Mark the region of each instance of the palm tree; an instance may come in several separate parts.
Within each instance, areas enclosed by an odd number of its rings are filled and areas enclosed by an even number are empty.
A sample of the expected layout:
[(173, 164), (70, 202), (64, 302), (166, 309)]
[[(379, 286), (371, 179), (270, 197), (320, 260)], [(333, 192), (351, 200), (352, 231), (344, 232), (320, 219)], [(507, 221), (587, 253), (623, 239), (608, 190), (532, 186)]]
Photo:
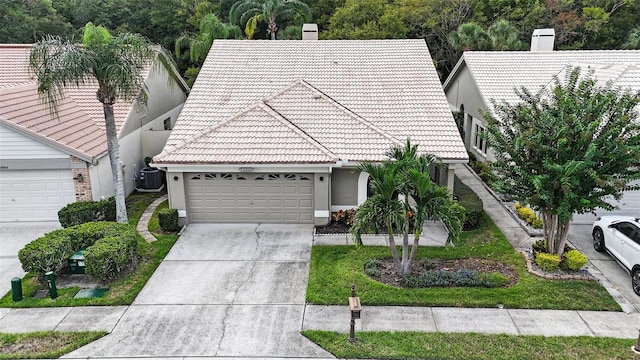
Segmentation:
[(630, 30), (626, 41), (623, 45), (624, 50), (625, 49), (640, 49), (640, 26), (639, 26)]
[(181, 54), (181, 49), (185, 47), (189, 47), (190, 60), (193, 62), (199, 62), (205, 59), (213, 43), (214, 39), (241, 38), (243, 33), (238, 26), (223, 23), (214, 13), (209, 13), (202, 18), (199, 24), (200, 33), (196, 36), (190, 35), (184, 35), (177, 39), (175, 43), (175, 52), (178, 59)]
[[(360, 238), (362, 232), (372, 227), (384, 227), (387, 231), (391, 253), (399, 275), (410, 274), (412, 264), (415, 258), (423, 226), (428, 219), (440, 219), (449, 232), (447, 244), (451, 244), (461, 233), (463, 218), (463, 208), (455, 202), (449, 190), (434, 183), (429, 176), (429, 168), (436, 163), (436, 158), (430, 155), (418, 153), (418, 147), (407, 140), (405, 147), (394, 146), (386, 153), (390, 160), (379, 164), (367, 163), (360, 164), (360, 170), (368, 173), (371, 179), (371, 185), (374, 195), (368, 199), (358, 208), (351, 231), (357, 243), (361, 243)], [(402, 256), (398, 255), (395, 243), (394, 230), (401, 230), (403, 239)], [(413, 216), (414, 224), (414, 240), (409, 252), (409, 216)]]
[(471, 22), (467, 23), (464, 23), (459, 26), (457, 30), (451, 33), (449, 39), (451, 44), (456, 50), (461, 51), (484, 50), (489, 50), (491, 46), (491, 40), (489, 36), (482, 26), (476, 23)]
[(117, 222), (127, 223), (123, 176), (119, 163), (119, 147), (114, 116), (114, 105), (118, 99), (146, 101), (147, 90), (144, 83), (143, 70), (153, 61), (157, 59), (156, 65), (174, 66), (170, 56), (162, 49), (153, 45), (145, 38), (138, 34), (124, 33), (113, 37), (105, 27), (95, 26), (89, 22), (85, 26), (82, 44), (69, 42), (56, 36), (47, 36), (35, 44), (30, 53), (30, 66), (38, 78), (38, 91), (53, 114), (57, 114), (57, 105), (66, 86), (78, 86), (95, 81), (98, 85), (97, 100), (102, 103), (105, 120), (108, 150), (113, 178), (116, 204), (116, 216)]
[(487, 34), (490, 39), (491, 45), (491, 50), (499, 51), (522, 50), (526, 47), (519, 39), (519, 33), (516, 27), (512, 25), (508, 20), (500, 19), (492, 24), (487, 30)]
[(297, 0), (240, 0), (231, 7), (229, 17), (231, 21), (241, 26), (246, 23), (252, 18), (257, 21), (265, 21), (267, 24), (267, 32), (270, 34), (271, 40), (275, 40), (278, 29), (278, 22), (283, 21), (289, 21), (293, 20), (297, 25), (311, 20), (311, 10), (304, 2)]

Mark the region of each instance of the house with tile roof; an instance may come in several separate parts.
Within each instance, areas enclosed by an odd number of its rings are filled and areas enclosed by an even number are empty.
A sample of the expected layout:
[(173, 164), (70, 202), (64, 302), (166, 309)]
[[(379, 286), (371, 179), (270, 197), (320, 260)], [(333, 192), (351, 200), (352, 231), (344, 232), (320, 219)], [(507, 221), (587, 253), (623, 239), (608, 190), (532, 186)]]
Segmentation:
[(433, 169), (432, 177), (444, 185), (452, 187), (455, 163), (466, 163), (468, 159), (424, 40), (308, 41), (270, 41), (216, 40), (213, 45), (163, 151), (153, 158), (153, 164), (167, 171), (170, 207), (178, 209), (182, 220), (189, 222), (273, 222), (327, 224), (332, 211), (355, 208), (367, 198), (368, 175), (357, 170), (359, 162), (386, 160), (385, 153), (392, 145), (403, 145), (408, 137), (419, 146), (419, 151), (436, 155), (445, 166)]
[[(479, 134), (487, 128), (482, 114), (486, 111), (493, 112), (492, 101), (512, 103), (520, 101), (514, 90), (525, 87), (533, 93), (552, 86), (555, 78), (564, 80), (572, 68), (578, 66), (585, 71), (592, 71), (595, 79), (602, 84), (611, 82), (613, 86), (636, 91), (640, 90), (640, 50), (582, 50), (578, 51), (521, 51), (465, 52), (443, 85), (451, 110), (458, 113), (457, 122), (466, 148), (481, 161), (494, 161), (495, 158)], [(610, 202), (619, 208), (611, 213), (640, 215), (640, 191), (627, 191), (619, 202), (611, 198)], [(592, 223), (595, 218), (594, 214), (575, 214), (573, 222)], [(602, 210), (595, 210), (598, 215), (609, 213)]]
[[(29, 56), (32, 45), (13, 44), (1, 44), (0, 49), (0, 222), (25, 221), (56, 221), (58, 209), (69, 203), (86, 200), (97, 200), (114, 195), (111, 169), (107, 149), (103, 108), (96, 98), (97, 85), (88, 83), (78, 87), (72, 86), (66, 88), (59, 103), (57, 116), (52, 114), (44, 104), (37, 91), (37, 80), (29, 68)], [(144, 158), (159, 154), (183, 105), (189, 89), (174, 69), (151, 66), (146, 71), (145, 82), (148, 88), (148, 100), (146, 106), (135, 102), (117, 101), (114, 107), (114, 112), (120, 147), (120, 157), (124, 174), (126, 194), (132, 193), (136, 185), (134, 180), (145, 165)]]

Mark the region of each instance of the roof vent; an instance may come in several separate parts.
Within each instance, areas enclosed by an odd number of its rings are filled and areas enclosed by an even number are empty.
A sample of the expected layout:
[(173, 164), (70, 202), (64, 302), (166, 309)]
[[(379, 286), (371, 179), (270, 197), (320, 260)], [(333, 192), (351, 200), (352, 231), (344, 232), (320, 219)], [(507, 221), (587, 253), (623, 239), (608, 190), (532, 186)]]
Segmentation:
[(555, 32), (553, 28), (548, 29), (535, 29), (532, 34), (530, 51), (553, 51), (554, 44), (555, 38)]
[(318, 28), (317, 24), (303, 24), (302, 29), (302, 40), (318, 40)]

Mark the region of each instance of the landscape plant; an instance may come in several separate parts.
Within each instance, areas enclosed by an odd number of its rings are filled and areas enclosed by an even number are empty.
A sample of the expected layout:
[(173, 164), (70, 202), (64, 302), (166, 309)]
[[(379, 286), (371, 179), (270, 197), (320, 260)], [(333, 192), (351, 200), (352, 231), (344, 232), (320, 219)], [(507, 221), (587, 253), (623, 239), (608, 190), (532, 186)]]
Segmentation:
[[(430, 177), (430, 168), (437, 165), (437, 160), (433, 155), (419, 153), (418, 146), (412, 144), (408, 138), (404, 146), (394, 146), (387, 153), (389, 160), (379, 163), (363, 163), (359, 166), (360, 170), (369, 174), (372, 194), (357, 210), (350, 231), (356, 244), (361, 244), (361, 234), (371, 227), (386, 229), (391, 253), (398, 274), (411, 274), (411, 266), (415, 258), (424, 224), (428, 219), (439, 219), (448, 230), (447, 244), (452, 244), (460, 235), (464, 218), (464, 210), (454, 199), (448, 188), (437, 185)], [(401, 256), (397, 251), (394, 232), (399, 231), (402, 237)], [(410, 218), (413, 218), (413, 242), (410, 249), (409, 244)]]
[(138, 34), (124, 33), (112, 36), (107, 29), (101, 26), (95, 26), (90, 22), (85, 25), (81, 44), (62, 39), (61, 37), (48, 35), (34, 45), (30, 55), (30, 68), (35, 73), (38, 84), (38, 92), (53, 114), (58, 114), (58, 105), (66, 87), (90, 84), (97, 84), (96, 99), (102, 104), (105, 121), (107, 143), (115, 193), (116, 211), (116, 220), (121, 223), (127, 223), (123, 173), (121, 170), (118, 137), (114, 114), (114, 104), (119, 100), (130, 101), (137, 100), (137, 104), (145, 104), (147, 91), (144, 81), (145, 74), (144, 70), (152, 62), (157, 66), (173, 67), (173, 61), (167, 52), (149, 42), (149, 40)]
[(495, 185), (498, 191), (526, 204), (542, 214), (544, 236), (549, 253), (562, 255), (573, 213), (589, 213), (597, 208), (612, 210), (613, 206), (604, 199), (610, 196), (618, 200), (624, 191), (640, 189), (640, 185), (632, 185), (632, 181), (640, 179), (640, 122), (636, 108), (640, 100), (640, 92), (632, 93), (626, 90), (614, 88), (609, 84), (599, 85), (591, 72), (582, 73), (580, 67), (568, 69), (566, 79), (556, 78), (551, 86), (536, 93), (524, 88), (515, 91), (520, 99), (518, 103), (493, 102), (493, 111), (484, 114), (488, 124), (487, 131), (483, 133), (496, 158), (493, 168), (497, 174)]
[(82, 201), (71, 203), (67, 205), (58, 211), (58, 219), (62, 227), (64, 228), (88, 222), (99, 221), (116, 221), (116, 206), (114, 197), (109, 197), (109, 198), (97, 201)]
[(307, 4), (298, 0), (240, 0), (233, 5), (230, 10), (229, 15), (230, 20), (238, 25), (247, 29), (250, 22), (254, 31), (257, 22), (266, 22), (267, 26), (267, 31), (270, 35), (271, 40), (276, 40), (276, 34), (279, 30), (279, 26), (284, 22), (292, 22), (297, 25), (311, 21), (311, 10)]

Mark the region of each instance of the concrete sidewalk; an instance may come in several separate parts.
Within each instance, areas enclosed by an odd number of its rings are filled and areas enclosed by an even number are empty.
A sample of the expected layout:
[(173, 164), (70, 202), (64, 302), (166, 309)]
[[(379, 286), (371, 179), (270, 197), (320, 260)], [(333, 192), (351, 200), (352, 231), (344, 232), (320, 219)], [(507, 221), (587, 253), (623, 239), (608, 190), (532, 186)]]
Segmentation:
[[(356, 331), (407, 331), (430, 332), (465, 333), (469, 332), (491, 334), (561, 336), (584, 336), (607, 337), (634, 339), (638, 337), (640, 322), (640, 313), (605, 312), (595, 311), (513, 309), (475, 308), (364, 306), (361, 319), (356, 321)], [(111, 332), (129, 309), (144, 307), (137, 305), (132, 306), (17, 309), (0, 309), (0, 332), (9, 333), (19, 333), (37, 331), (81, 331), (98, 330)], [(305, 305), (301, 330), (323, 330), (347, 333), (349, 329), (349, 313), (348, 306), (333, 306)]]

